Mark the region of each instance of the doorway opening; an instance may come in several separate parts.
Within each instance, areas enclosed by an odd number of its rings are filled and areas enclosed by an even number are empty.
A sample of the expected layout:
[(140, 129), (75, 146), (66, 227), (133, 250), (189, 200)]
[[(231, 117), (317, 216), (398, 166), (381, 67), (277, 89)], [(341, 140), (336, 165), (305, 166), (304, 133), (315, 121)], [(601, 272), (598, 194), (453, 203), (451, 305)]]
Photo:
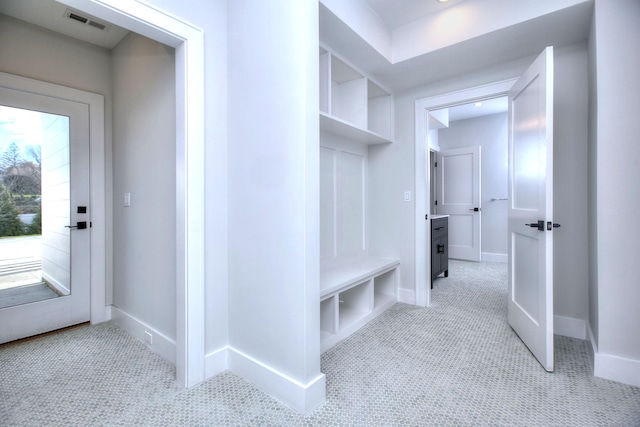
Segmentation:
[[(437, 96), (416, 101), (415, 106), (416, 140), (416, 158), (415, 177), (416, 199), (415, 227), (416, 231), (416, 275), (415, 279), (416, 287), (415, 301), (417, 305), (426, 306), (431, 305), (431, 289), (430, 285), (431, 269), (430, 263), (431, 255), (431, 232), (429, 222), (424, 220), (425, 212), (432, 213), (431, 209), (436, 207), (433, 197), (437, 197), (431, 185), (431, 180), (435, 173), (433, 167), (437, 159), (437, 154), (440, 150), (437, 125), (433, 120), (431, 112), (453, 109), (458, 106), (472, 105), (461, 109), (474, 109), (476, 102), (505, 97), (516, 79), (510, 79), (504, 81)], [(439, 186), (443, 185), (436, 179)], [(439, 111), (436, 116), (442, 115)], [(436, 157), (432, 161), (432, 155)], [(488, 196), (497, 198), (499, 196)]]
[[(502, 262), (506, 271), (508, 256), (507, 204), (508, 182), (508, 97), (499, 97), (480, 100), (429, 111), (430, 183), (431, 205), (431, 215), (448, 215), (448, 259), (475, 262)], [(436, 285), (447, 286), (447, 280), (440, 277), (434, 279)]]

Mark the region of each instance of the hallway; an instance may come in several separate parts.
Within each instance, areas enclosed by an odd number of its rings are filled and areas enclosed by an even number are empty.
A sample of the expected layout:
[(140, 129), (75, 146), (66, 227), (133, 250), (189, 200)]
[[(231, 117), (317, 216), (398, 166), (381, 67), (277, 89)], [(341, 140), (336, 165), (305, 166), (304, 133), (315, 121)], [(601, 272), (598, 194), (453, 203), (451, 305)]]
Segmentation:
[(460, 426), (493, 425), (516, 426), (640, 426), (640, 389), (592, 376), (588, 342), (556, 336), (556, 373), (547, 374), (506, 324), (506, 264), (451, 261), (449, 278), (438, 278), (434, 284), (432, 308), (397, 304), (349, 338), (322, 355), (322, 367), (327, 376), (327, 402), (308, 418), (303, 418), (232, 373), (226, 372), (192, 389), (181, 389), (175, 381), (174, 367), (111, 323), (81, 328), (19, 344), (0, 347), (0, 421), (7, 426), (165, 425), (169, 426), (288, 425), (427, 426), (455, 425)]

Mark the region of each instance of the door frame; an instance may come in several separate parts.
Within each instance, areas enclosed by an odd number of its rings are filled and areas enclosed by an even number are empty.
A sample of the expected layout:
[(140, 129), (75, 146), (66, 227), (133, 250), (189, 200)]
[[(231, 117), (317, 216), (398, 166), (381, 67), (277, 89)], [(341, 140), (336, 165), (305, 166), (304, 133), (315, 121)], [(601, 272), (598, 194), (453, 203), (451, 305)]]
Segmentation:
[(415, 304), (419, 306), (431, 306), (431, 291), (430, 284), (431, 268), (430, 259), (431, 255), (430, 240), (430, 228), (424, 215), (430, 215), (429, 208), (431, 203), (429, 182), (431, 174), (429, 157), (430, 147), (428, 140), (429, 131), (428, 122), (429, 111), (474, 102), (478, 100), (503, 96), (507, 95), (509, 90), (518, 79), (513, 78), (468, 88), (435, 96), (415, 100), (415, 157), (414, 180), (416, 198), (414, 219), (415, 237)]
[(176, 371), (177, 381), (187, 388), (204, 381), (205, 375), (204, 242), (205, 222), (204, 217), (204, 90), (204, 32), (191, 24), (150, 5), (126, 0), (56, 0), (61, 3), (161, 43), (175, 48), (176, 92), (176, 298)]

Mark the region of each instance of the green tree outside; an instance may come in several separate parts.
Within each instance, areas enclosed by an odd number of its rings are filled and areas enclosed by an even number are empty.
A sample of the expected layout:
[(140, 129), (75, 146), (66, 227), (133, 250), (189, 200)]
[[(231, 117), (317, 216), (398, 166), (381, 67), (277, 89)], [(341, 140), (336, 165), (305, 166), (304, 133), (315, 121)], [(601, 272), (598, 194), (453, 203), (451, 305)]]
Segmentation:
[(31, 223), (27, 226), (25, 234), (30, 235), (38, 235), (42, 234), (41, 226), (42, 222), (41, 209), (41, 205), (39, 205), (36, 214), (33, 219)]
[(20, 220), (11, 195), (4, 184), (0, 183), (0, 237), (7, 236), (19, 236), (24, 234), (24, 225)]

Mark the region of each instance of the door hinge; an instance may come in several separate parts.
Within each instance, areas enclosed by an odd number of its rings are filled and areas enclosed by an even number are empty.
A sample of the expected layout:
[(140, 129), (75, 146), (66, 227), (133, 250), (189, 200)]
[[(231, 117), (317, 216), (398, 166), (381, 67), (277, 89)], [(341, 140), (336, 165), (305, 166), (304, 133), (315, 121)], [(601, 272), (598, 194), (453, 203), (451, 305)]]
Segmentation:
[(436, 199), (434, 205), (437, 206), (438, 205), (438, 201)]

